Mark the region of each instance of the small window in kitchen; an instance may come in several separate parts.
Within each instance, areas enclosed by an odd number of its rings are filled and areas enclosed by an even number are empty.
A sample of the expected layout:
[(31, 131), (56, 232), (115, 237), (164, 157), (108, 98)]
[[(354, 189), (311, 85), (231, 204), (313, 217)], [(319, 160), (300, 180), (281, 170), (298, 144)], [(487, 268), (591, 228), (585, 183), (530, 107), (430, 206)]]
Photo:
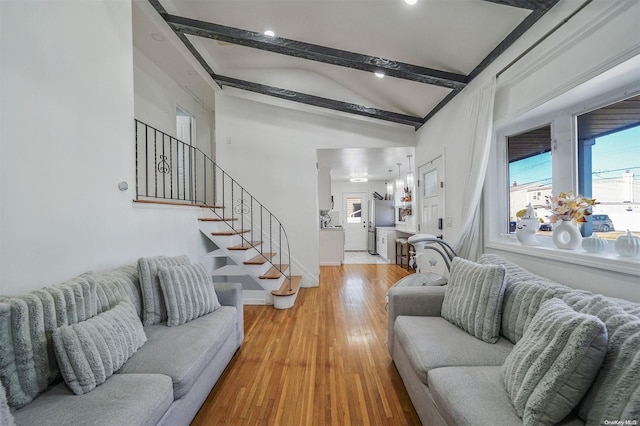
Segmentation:
[(346, 210), (347, 223), (362, 223), (362, 198), (346, 198)]

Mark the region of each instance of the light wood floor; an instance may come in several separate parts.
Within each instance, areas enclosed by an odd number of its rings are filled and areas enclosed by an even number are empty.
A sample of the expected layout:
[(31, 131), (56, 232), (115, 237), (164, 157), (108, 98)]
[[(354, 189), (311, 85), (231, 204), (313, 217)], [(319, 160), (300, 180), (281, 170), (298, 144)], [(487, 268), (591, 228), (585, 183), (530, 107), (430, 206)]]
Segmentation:
[(408, 275), (407, 271), (395, 265), (346, 265), (338, 267), (321, 267), (320, 286), (316, 288), (302, 288), (293, 309), (277, 310), (270, 306), (245, 306), (245, 340), (191, 425), (231, 424), (238, 425), (420, 425), (419, 421), (387, 350), (387, 313), (385, 309), (386, 290), (400, 278)]

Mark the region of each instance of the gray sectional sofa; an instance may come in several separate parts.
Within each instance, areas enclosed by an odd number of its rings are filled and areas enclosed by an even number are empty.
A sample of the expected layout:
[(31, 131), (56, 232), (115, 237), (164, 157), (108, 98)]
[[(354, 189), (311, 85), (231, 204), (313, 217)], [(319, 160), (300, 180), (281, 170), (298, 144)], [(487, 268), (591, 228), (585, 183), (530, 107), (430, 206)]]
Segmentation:
[(87, 273), (67, 282), (22, 295), (0, 298), (0, 391), (0, 419), (4, 424), (12, 421), (19, 425), (189, 425), (244, 339), (242, 287), (238, 283), (213, 283), (201, 266), (191, 264), (186, 256), (141, 258), (136, 265), (123, 266), (100, 274)]
[(485, 254), (476, 263), (454, 258), (448, 286), (398, 287), (389, 289), (388, 349), (422, 423), (426, 425), (538, 425), (542, 424), (635, 425), (640, 424), (640, 304), (573, 289), (533, 274), (497, 255)]

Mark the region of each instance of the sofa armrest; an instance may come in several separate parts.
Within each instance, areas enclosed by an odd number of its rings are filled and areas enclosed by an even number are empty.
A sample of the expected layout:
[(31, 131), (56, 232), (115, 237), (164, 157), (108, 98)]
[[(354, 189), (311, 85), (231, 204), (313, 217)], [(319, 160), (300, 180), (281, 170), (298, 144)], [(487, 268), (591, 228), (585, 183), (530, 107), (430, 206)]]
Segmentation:
[(414, 316), (440, 316), (446, 288), (446, 286), (418, 286), (414, 287), (394, 287), (389, 289), (388, 296), (388, 343), (389, 353), (392, 354), (394, 324), (396, 317), (401, 315)]
[(237, 331), (238, 345), (239, 347), (244, 337), (244, 326), (243, 303), (243, 297), (242, 284), (238, 283), (214, 283), (214, 287), (219, 301), (222, 306), (232, 306), (237, 308)]
[(238, 283), (214, 283), (214, 287), (219, 301), (221, 305), (226, 306), (234, 306), (240, 308), (243, 306), (242, 293), (242, 284)]

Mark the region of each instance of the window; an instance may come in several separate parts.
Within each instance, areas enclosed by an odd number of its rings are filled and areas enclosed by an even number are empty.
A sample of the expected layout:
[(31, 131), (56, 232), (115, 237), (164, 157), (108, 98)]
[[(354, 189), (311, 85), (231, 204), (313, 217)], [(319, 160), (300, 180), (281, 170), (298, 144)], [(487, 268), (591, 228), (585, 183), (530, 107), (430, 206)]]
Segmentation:
[(623, 231), (628, 229), (640, 236), (640, 96), (635, 96), (578, 116), (577, 121), (579, 186), (580, 194), (598, 201), (594, 207), (593, 214), (583, 228), (583, 234), (588, 236), (595, 232), (601, 238), (615, 239), (619, 234), (613, 231)]
[[(509, 232), (515, 232), (517, 213), (530, 203), (536, 212), (537, 218), (545, 218), (545, 211), (546, 198), (551, 192), (552, 177), (551, 148), (551, 126), (548, 125), (519, 134), (507, 136), (507, 148), (509, 183)], [(543, 232), (547, 228), (543, 227)]]
[[(622, 258), (616, 253), (614, 240), (628, 229), (636, 235), (640, 235), (640, 83), (637, 78), (640, 62), (640, 55), (575, 87), (569, 87), (561, 94), (521, 113), (514, 111), (499, 118), (494, 123), (494, 141), (492, 145), (483, 194), (484, 232), (484, 246), (486, 250), (517, 256), (527, 256), (526, 262), (534, 263), (551, 259), (559, 265), (567, 265), (567, 271), (583, 271), (583, 267), (612, 273), (611, 278), (625, 287), (629, 279), (620, 274), (638, 277), (639, 258)], [(549, 212), (545, 209), (536, 209), (537, 216), (544, 221), (536, 237), (537, 246), (527, 246), (520, 244), (515, 235), (508, 232), (510, 223), (517, 212), (515, 199), (512, 195), (514, 180), (518, 186), (534, 183), (539, 185), (527, 192), (527, 197), (517, 203), (521, 210), (529, 201), (534, 206), (544, 204), (549, 193), (572, 192), (597, 200), (587, 224), (580, 226), (584, 236), (592, 234), (610, 240), (601, 253), (588, 253), (580, 248), (573, 250), (558, 249), (551, 238), (552, 228), (548, 222)], [(529, 152), (530, 162), (536, 157), (544, 161), (546, 172), (526, 176), (527, 168), (517, 169), (519, 159), (515, 155), (517, 138), (542, 129), (549, 129), (549, 148), (536, 153), (532, 146)], [(506, 85), (500, 99), (508, 99), (509, 89)], [(546, 267), (546, 263), (540, 263), (540, 270)]]
[(346, 210), (347, 223), (362, 223), (362, 202), (361, 198), (346, 198)]

